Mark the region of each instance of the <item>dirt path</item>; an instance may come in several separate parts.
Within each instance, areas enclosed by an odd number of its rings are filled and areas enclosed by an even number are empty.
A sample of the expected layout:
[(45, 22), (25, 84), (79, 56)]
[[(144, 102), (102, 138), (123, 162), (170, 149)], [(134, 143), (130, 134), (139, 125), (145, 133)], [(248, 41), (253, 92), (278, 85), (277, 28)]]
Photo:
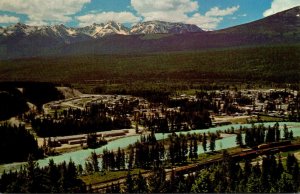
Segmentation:
[(79, 97), (83, 94), (79, 91), (75, 89), (72, 89), (68, 87), (57, 87), (58, 90), (63, 94), (66, 99), (70, 98)]
[(300, 161), (300, 151), (297, 152), (293, 154), (295, 155), (295, 156), (298, 161)]

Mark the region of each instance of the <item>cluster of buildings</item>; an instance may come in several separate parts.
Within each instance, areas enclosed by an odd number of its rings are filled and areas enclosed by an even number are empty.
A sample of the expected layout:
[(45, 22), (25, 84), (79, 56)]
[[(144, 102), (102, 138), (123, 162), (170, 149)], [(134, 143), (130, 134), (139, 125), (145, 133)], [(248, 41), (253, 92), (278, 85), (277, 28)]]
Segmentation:
[[(54, 143), (54, 141), (57, 148), (63, 144), (74, 145), (82, 145), (87, 143), (87, 140), (88, 134), (80, 134), (80, 135), (62, 136), (56, 137), (52, 137), (51, 136), (50, 141)], [(123, 129), (125, 130), (114, 130), (110, 131), (100, 132), (95, 133), (95, 134), (98, 139), (99, 140), (105, 138), (117, 137), (124, 136), (128, 133), (129, 133), (129, 130), (127, 129)]]

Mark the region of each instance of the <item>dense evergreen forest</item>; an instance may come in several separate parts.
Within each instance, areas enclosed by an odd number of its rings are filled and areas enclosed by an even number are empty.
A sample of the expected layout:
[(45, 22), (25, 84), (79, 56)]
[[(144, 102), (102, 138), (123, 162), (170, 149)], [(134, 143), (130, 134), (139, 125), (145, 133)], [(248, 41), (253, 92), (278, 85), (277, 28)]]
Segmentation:
[[(270, 155), (263, 157), (262, 164), (256, 163), (248, 159), (243, 161), (235, 161), (224, 151), (222, 161), (191, 174), (185, 175), (181, 173), (177, 173), (173, 170), (168, 178), (163, 166), (155, 166), (147, 177), (143, 176), (141, 172), (137, 175), (133, 175), (128, 171), (125, 184), (121, 186), (121, 183), (113, 183), (106, 189), (105, 193), (179, 193), (177, 192), (185, 193), (189, 192), (196, 193), (238, 193), (242, 192), (261, 193), (288, 193), (299, 192), (299, 165), (297, 160), (293, 154), (288, 154), (285, 163), (282, 162), (282, 157), (278, 156)], [(3, 173), (0, 179), (0, 192), (16, 193), (35, 192), (50, 192), (59, 193), (63, 192), (74, 193), (78, 193), (87, 192), (87, 186), (78, 177), (84, 173), (84, 169), (80, 166), (76, 167), (72, 161), (56, 165), (50, 160), (48, 166), (41, 168), (34, 162), (29, 160), (28, 164), (18, 172)], [(92, 165), (92, 171), (99, 173), (98, 163), (97, 162)], [(86, 167), (85, 172), (91, 169)]]
[[(164, 193), (178, 193), (176, 192), (186, 193), (190, 192), (195, 193), (240, 193), (244, 192), (259, 193), (276, 193), (274, 192), (286, 193), (299, 192), (299, 168), (298, 163), (294, 155), (288, 155), (286, 166), (284, 166), (280, 158), (277, 158), (273, 155), (269, 155), (263, 158), (261, 167), (257, 162), (255, 165), (251, 165), (251, 160), (247, 160), (244, 162), (238, 162), (234, 161), (224, 153), (224, 157), (222, 162), (216, 165), (211, 166), (199, 171), (194, 175), (183, 176), (183, 174), (177, 174), (173, 171), (169, 180), (166, 178), (166, 174), (163, 169), (159, 168), (154, 170), (149, 178), (143, 178), (139, 175), (134, 177), (130, 175), (127, 175), (125, 191), (133, 193), (137, 192), (141, 192)], [(115, 184), (113, 188), (118, 188)], [(146, 182), (149, 184), (141, 184)]]
[(0, 157), (0, 164), (4, 163), (8, 163), (20, 161), (26, 161), (28, 157), (30, 154), (36, 158), (42, 158), (43, 156), (43, 150), (39, 148), (37, 142), (31, 133), (26, 130), (24, 126), (11, 126), (7, 124), (2, 124), (4, 125), (0, 125)]
[(249, 192), (256, 193), (293, 192), (299, 191), (299, 166), (296, 158), (292, 155), (288, 155), (286, 166), (283, 166), (281, 159), (277, 158), (273, 155), (269, 155), (265, 157), (264, 156), (261, 167), (257, 162), (256, 165), (252, 165), (250, 161), (246, 161), (243, 168), (237, 163), (230, 160), (231, 159), (225, 156), (222, 164), (218, 166), (214, 166), (201, 171), (192, 186), (191, 191), (199, 193), (204, 192)]
[(56, 89), (54, 84), (50, 83), (28, 82), (0, 82), (0, 120), (5, 120), (11, 117), (20, 115), (25, 112), (29, 110), (27, 102), (34, 104), (40, 112), (42, 105), (48, 102), (56, 100), (63, 99), (63, 95)]
[(0, 89), (0, 120), (6, 120), (14, 116), (20, 115), (21, 114), (25, 112), (29, 109), (25, 99), (21, 92), (16, 89), (8, 89), (6, 90)]
[[(247, 160), (243, 162), (239, 162), (233, 161), (224, 151), (222, 163), (210, 166), (193, 174), (186, 176), (172, 171), (171, 177), (167, 179), (164, 169), (160, 168), (155, 168), (147, 179), (141, 175), (133, 176), (129, 173), (126, 179), (125, 192), (134, 193), (138, 192), (165, 193), (190, 193), (241, 193), (245, 192), (256, 193), (274, 193), (278, 192), (283, 193), (288, 193), (299, 192), (299, 168), (297, 160), (294, 155), (288, 155), (286, 166), (283, 165), (281, 158), (277, 158), (273, 155), (269, 155), (263, 158), (261, 167), (257, 162), (255, 165), (251, 164), (252, 160)], [(120, 185), (113, 185), (105, 192), (121, 192)]]
[[(223, 161), (207, 166), (201, 170), (188, 174), (187, 176), (181, 173), (176, 173), (173, 169), (168, 179), (164, 168), (159, 164), (154, 165), (149, 176), (147, 178), (140, 173), (137, 175), (131, 175), (130, 171), (128, 172), (126, 180), (125, 187), (118, 184), (112, 184), (111, 187), (107, 188), (106, 193), (124, 192), (133, 193), (139, 192), (142, 193), (146, 192), (157, 193), (190, 193), (240, 193), (244, 192), (257, 193), (274, 193), (278, 192), (283, 193), (288, 193), (299, 192), (300, 179), (299, 168), (299, 163), (293, 154), (288, 154), (285, 163), (282, 162), (282, 156), (268, 155), (264, 156), (262, 160), (262, 164), (256, 163), (249, 159), (241, 161), (237, 161), (230, 157), (226, 151), (223, 151)], [(87, 172), (93, 173), (93, 167), (95, 167), (95, 173), (100, 172), (96, 162), (86, 168)], [(123, 152), (118, 151), (118, 155)]]
[(61, 164), (54, 164), (53, 160), (49, 160), (49, 165), (43, 168), (39, 167), (37, 163), (33, 161), (31, 157), (29, 157), (29, 160), (26, 166), (17, 172), (4, 172), (1, 177), (0, 182), (0, 192), (3, 193), (83, 193), (87, 192), (86, 190), (86, 186), (83, 181), (78, 178), (78, 173), (77, 168), (72, 160), (68, 163), (65, 162)]
[[(219, 49), (213, 49), (204, 51), (186, 52), (177, 52), (123, 55), (110, 55), (74, 56), (50, 58), (36, 58), (17, 60), (0, 61), (0, 71), (2, 72), (1, 81), (15, 80), (24, 81), (28, 80), (37, 81), (55, 82), (76, 83), (86, 83), (90, 81), (100, 85), (104, 82), (108, 82), (108, 85), (121, 84), (124, 86), (136, 81), (148, 82), (154, 80), (157, 82), (169, 82), (174, 84), (173, 80), (180, 81), (199, 81), (208, 80), (211, 82), (216, 82), (222, 80), (249, 82), (250, 81), (260, 82), (291, 83), (299, 83), (299, 69), (300, 49), (299, 45), (278, 45), (271, 46)], [(34, 71), (28, 71), (28, 69), (34, 69)]]
[(26, 85), (23, 90), (23, 94), (27, 100), (37, 106), (38, 110), (41, 110), (43, 104), (53, 101), (57, 100), (64, 99), (64, 96), (56, 89), (54, 84), (50, 83), (29, 83), (31, 84), (26, 84)]

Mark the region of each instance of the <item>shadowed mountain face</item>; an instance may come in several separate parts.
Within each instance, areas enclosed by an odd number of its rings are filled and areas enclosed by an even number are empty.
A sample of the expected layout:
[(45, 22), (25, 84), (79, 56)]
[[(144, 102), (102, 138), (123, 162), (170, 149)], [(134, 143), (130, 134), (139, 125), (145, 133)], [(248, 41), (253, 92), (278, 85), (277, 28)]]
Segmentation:
[(289, 35), (298, 34), (298, 38), (299, 37), (300, 29), (300, 6), (293, 8), (276, 14), (257, 21), (252, 22), (250, 23), (237, 26), (222, 30), (215, 32), (218, 33), (242, 33), (255, 34), (260, 33), (258, 34), (273, 35)]
[(222, 30), (207, 32), (203, 31), (197, 26), (179, 23), (172, 23), (156, 21), (140, 23), (129, 29), (121, 25), (114, 22), (110, 22), (106, 24), (94, 24), (90, 26), (82, 28), (69, 28), (62, 25), (49, 27), (32, 27), (20, 24), (6, 28), (0, 28), (0, 58), (4, 59), (28, 57), (41, 56), (56, 56), (71, 55), (94, 54), (112, 54), (139, 53), (175, 51), (201, 50), (215, 48), (240, 47), (261, 45), (278, 44), (300, 43), (300, 7), (296, 7), (256, 21)]

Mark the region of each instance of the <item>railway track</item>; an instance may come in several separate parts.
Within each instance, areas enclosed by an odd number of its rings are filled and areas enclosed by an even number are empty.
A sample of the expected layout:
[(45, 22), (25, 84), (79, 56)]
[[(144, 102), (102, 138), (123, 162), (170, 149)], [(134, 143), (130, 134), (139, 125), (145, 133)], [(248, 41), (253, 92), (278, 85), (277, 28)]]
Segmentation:
[[(272, 153), (276, 153), (282, 151), (286, 151), (300, 149), (300, 143), (296, 144), (293, 144), (274, 147), (261, 149), (254, 150), (250, 150), (245, 152), (242, 151), (238, 153), (230, 154), (229, 155), (232, 159), (239, 160), (243, 158), (256, 157), (260, 155), (262, 155)], [(207, 167), (211, 165), (222, 161), (223, 159), (221, 155), (219, 158), (205, 160), (200, 162), (196, 164), (192, 164), (187, 166), (175, 167), (173, 169), (176, 173), (180, 173), (187, 174), (193, 173)], [(101, 193), (106, 191), (106, 188), (108, 188), (113, 184), (119, 184), (123, 185), (126, 181), (126, 176), (125, 176), (115, 179), (91, 185), (91, 188), (93, 192), (99, 192)], [(171, 173), (172, 173), (172, 169), (165, 169), (167, 178), (170, 177)], [(151, 172), (149, 171), (147, 172), (143, 172), (142, 175), (147, 178), (147, 177), (151, 176)]]

